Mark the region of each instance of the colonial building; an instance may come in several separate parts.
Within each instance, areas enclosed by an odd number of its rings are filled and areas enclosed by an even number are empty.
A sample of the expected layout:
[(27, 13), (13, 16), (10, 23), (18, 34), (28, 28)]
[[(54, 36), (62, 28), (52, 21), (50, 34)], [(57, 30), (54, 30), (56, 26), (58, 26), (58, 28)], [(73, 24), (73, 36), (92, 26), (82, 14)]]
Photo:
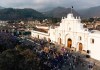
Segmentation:
[(57, 27), (53, 26), (55, 27), (50, 27), (47, 33), (45, 33), (38, 31), (32, 30), (31, 33), (32, 33), (31, 36), (34, 37), (40, 38), (44, 38), (54, 43), (62, 44), (66, 47), (71, 48), (75, 48), (77, 52), (78, 51), (89, 51), (89, 55), (93, 58), (98, 59), (96, 60), (100, 60), (100, 56), (99, 52), (100, 54), (100, 48), (99, 50), (100, 42), (99, 44), (100, 38), (100, 31), (94, 30), (89, 31), (88, 28), (84, 28), (83, 23), (82, 25), (80, 17), (74, 17), (72, 13), (71, 13), (67, 15), (67, 17), (62, 18), (60, 25), (61, 26), (55, 26)]

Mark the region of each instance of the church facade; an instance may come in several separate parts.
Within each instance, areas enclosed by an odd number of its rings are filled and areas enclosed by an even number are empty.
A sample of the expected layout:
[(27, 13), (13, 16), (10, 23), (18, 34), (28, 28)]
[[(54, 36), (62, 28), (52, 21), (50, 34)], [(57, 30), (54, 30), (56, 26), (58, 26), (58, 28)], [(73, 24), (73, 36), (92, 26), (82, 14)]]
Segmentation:
[(74, 17), (72, 13), (71, 13), (67, 15), (67, 17), (62, 18), (60, 25), (61, 26), (54, 27), (50, 27), (48, 31), (48, 33), (45, 33), (37, 31), (32, 30), (31, 33), (32, 33), (31, 36), (34, 37), (41, 38), (45, 38), (49, 41), (53, 42), (53, 43), (57, 42), (56, 43), (64, 45), (66, 47), (71, 48), (75, 48), (76, 51), (89, 51), (89, 55), (93, 58), (99, 60), (100, 60), (100, 53), (99, 55), (100, 49), (99, 50), (100, 42), (99, 44), (100, 38), (100, 31), (94, 30), (89, 31), (88, 29), (83, 27), (83, 23), (81, 23), (81, 21), (80, 17)]

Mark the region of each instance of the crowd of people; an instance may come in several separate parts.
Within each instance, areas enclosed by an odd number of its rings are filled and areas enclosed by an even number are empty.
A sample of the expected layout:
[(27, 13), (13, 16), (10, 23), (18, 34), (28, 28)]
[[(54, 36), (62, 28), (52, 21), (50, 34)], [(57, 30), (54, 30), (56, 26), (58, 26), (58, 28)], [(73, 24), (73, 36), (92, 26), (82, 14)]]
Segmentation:
[[(83, 56), (82, 56), (79, 54), (73, 51), (68, 48), (62, 47), (59, 45), (49, 42), (45, 39), (31, 38), (18, 38), (9, 34), (1, 33), (0, 34), (0, 47), (1, 45), (0, 50), (0, 69), (3, 70), (93, 70), (95, 63), (89, 61), (88, 63), (86, 60), (84, 60)], [(99, 69), (94, 69), (97, 70)]]
[[(80, 65), (81, 67), (85, 68), (86, 66), (90, 68), (90, 65), (87, 64), (86, 61), (84, 61), (82, 57), (73, 53), (73, 51), (72, 51), (67, 48), (62, 47), (59, 51), (58, 48), (54, 45), (51, 44), (53, 43), (48, 43), (47, 41), (42, 39), (40, 40), (36, 38), (33, 39), (34, 43), (38, 44), (38, 46), (34, 48), (34, 51), (37, 53), (38, 57), (39, 62), (40, 60), (39, 66), (40, 70), (78, 70), (77, 67), (78, 69)], [(91, 69), (93, 68), (92, 66)]]

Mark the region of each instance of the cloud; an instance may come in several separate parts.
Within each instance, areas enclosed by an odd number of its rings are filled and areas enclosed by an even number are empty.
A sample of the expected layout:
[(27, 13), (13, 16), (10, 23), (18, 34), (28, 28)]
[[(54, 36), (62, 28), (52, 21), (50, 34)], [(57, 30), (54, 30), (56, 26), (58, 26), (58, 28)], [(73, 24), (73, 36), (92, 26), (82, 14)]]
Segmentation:
[(21, 8), (31, 8), (38, 9), (50, 7), (62, 6), (65, 7), (71, 7), (72, 5), (76, 8), (86, 8), (94, 6), (98, 6), (100, 2), (100, 0), (1, 0), (0, 3), (0, 5), (4, 7), (8, 7)]

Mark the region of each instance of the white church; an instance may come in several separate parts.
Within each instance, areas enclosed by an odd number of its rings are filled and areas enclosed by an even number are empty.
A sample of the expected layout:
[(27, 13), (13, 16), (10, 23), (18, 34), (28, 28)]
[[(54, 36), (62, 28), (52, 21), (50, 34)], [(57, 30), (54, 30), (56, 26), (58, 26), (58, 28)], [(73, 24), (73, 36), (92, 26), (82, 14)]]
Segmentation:
[[(81, 23), (81, 21), (80, 17), (74, 17), (72, 13), (69, 13), (67, 16), (67, 17), (62, 18), (60, 25), (61, 26), (58, 26), (50, 27), (47, 33), (42, 32), (33, 30), (31, 30), (31, 35), (32, 37), (36, 37), (40, 39), (44, 38), (51, 42), (61, 44), (65, 46), (66, 47), (71, 48), (75, 48), (76, 51), (89, 51), (89, 55), (93, 58), (99, 60), (100, 60), (100, 41), (99, 43), (100, 39), (100, 31), (96, 30), (92, 30), (90, 31), (86, 28), (83, 27), (83, 23)], [(43, 27), (44, 29), (46, 28), (44, 27)]]

